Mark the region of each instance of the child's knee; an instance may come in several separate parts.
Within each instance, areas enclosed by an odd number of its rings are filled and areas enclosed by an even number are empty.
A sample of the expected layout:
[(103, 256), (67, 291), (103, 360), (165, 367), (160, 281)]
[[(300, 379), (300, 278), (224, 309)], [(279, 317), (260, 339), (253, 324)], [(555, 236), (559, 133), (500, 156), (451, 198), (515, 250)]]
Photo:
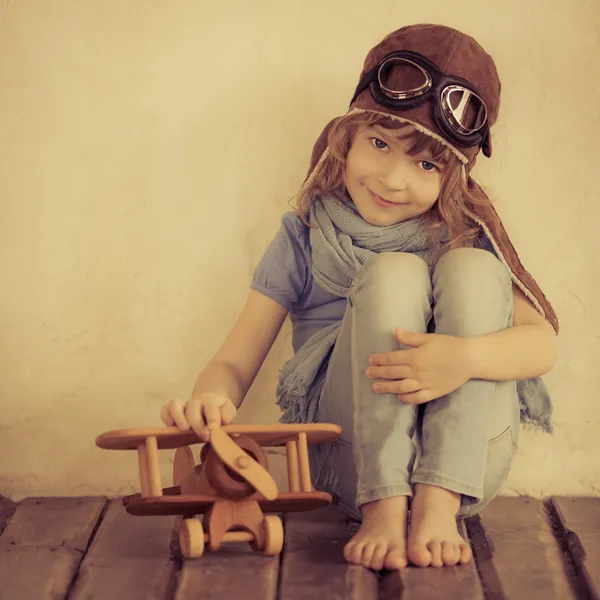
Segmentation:
[(475, 335), (511, 326), (513, 307), (512, 284), (508, 270), (494, 255), (485, 250), (469, 248), (460, 248), (449, 251), (438, 261), (433, 274), (433, 296), (437, 307), (435, 324), (440, 325), (438, 321), (444, 319), (446, 327), (460, 327), (461, 331), (446, 331), (455, 335)]
[(456, 289), (467, 293), (474, 292), (485, 294), (487, 288), (492, 287), (497, 290), (506, 291), (511, 285), (510, 276), (505, 266), (491, 253), (485, 250), (473, 248), (459, 248), (447, 252), (438, 262), (434, 270), (433, 281), (435, 287), (442, 286), (445, 290)]
[(378, 297), (386, 298), (390, 297), (398, 300), (431, 295), (431, 282), (428, 264), (424, 260), (413, 254), (397, 252), (385, 252), (373, 255), (357, 272), (351, 294), (357, 295), (372, 291), (376, 293)]
[(379, 253), (368, 260), (358, 271), (348, 298), (350, 305), (354, 307), (357, 316), (367, 316), (374, 324), (379, 323), (385, 327), (417, 327), (423, 330), (431, 315), (431, 306), (432, 288), (429, 267), (424, 260), (414, 254), (399, 253)]

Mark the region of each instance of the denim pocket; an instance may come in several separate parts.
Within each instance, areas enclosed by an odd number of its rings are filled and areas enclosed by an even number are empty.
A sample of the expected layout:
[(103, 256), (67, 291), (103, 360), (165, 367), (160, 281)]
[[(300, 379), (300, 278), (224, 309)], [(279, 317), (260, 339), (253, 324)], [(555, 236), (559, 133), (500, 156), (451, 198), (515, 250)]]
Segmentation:
[(515, 451), (518, 447), (518, 444), (514, 434), (513, 427), (512, 425), (509, 425), (504, 431), (492, 439), (488, 440), (488, 449), (492, 446), (504, 442), (508, 438), (513, 446)]
[(338, 438), (329, 443), (322, 459), (320, 468), (315, 483), (315, 488), (331, 494), (336, 505), (355, 518), (360, 518), (360, 513), (356, 508), (357, 475), (352, 446), (347, 442)]

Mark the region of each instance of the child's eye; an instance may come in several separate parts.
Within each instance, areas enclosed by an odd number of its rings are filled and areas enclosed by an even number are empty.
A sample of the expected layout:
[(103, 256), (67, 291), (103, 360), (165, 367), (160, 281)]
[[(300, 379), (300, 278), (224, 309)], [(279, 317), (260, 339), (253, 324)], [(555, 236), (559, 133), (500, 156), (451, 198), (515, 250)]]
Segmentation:
[(382, 150), (388, 147), (388, 146), (385, 142), (378, 138), (373, 137), (375, 138), (371, 138), (372, 144), (378, 149)]
[(420, 163), (424, 171), (430, 172), (438, 169), (438, 167), (434, 164), (428, 161), (424, 160), (423, 159)]

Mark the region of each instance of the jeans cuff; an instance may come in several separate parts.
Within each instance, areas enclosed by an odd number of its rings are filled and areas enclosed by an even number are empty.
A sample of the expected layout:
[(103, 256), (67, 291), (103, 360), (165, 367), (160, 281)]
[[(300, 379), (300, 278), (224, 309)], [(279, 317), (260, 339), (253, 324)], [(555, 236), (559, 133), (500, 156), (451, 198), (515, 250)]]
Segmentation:
[(432, 485), (446, 489), (453, 492), (472, 497), (476, 501), (480, 501), (483, 497), (483, 488), (478, 486), (474, 486), (459, 480), (448, 477), (438, 472), (417, 470), (411, 475), (411, 485), (418, 483), (422, 483)]
[(404, 483), (400, 483), (396, 484), (391, 484), (369, 488), (363, 488), (357, 493), (356, 504), (360, 507), (361, 505), (372, 501), (379, 500), (394, 496), (405, 496), (410, 497), (413, 495), (411, 486)]

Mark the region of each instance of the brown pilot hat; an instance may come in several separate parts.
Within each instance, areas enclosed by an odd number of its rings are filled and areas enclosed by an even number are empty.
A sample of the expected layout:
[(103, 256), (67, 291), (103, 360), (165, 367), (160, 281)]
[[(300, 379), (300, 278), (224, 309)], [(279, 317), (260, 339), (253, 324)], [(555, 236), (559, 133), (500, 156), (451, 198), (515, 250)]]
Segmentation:
[[(416, 52), (428, 59), (444, 74), (459, 77), (472, 85), (483, 100), (487, 109), (487, 121), (489, 126), (493, 125), (497, 119), (500, 103), (501, 83), (492, 57), (471, 37), (451, 28), (437, 25), (417, 25), (402, 28), (388, 35), (368, 53), (359, 80), (389, 54), (399, 49)], [(388, 112), (391, 115), (417, 124), (435, 137), (440, 137), (471, 164), (479, 151), (479, 147), (458, 147), (439, 127), (434, 120), (431, 101), (427, 101), (416, 108), (401, 111), (383, 107), (376, 102), (367, 87), (353, 103), (351, 108)], [(491, 156), (491, 142), (488, 137), (488, 147), (484, 147), (485, 156)]]
[[(359, 81), (392, 52), (401, 51), (415, 52), (427, 59), (443, 74), (465, 80), (483, 101), (487, 112), (487, 127), (491, 127), (497, 120), (500, 102), (501, 84), (493, 59), (473, 38), (453, 28), (429, 23), (404, 27), (389, 34), (367, 54), (360, 76)], [(485, 156), (491, 156), (491, 139), (489, 132), (481, 144), (468, 146), (458, 143), (438, 123), (434, 114), (434, 101), (428, 100), (413, 108), (399, 109), (384, 105), (375, 98), (368, 85), (354, 99), (347, 114), (330, 121), (317, 140), (314, 146), (304, 186), (314, 177), (320, 165), (328, 154), (328, 136), (333, 125), (345, 116), (359, 112), (370, 112), (388, 116), (396, 120), (412, 124), (415, 128), (439, 141), (450, 149), (464, 165), (466, 175), (472, 168), (481, 148)], [(476, 221), (491, 243), (498, 257), (509, 271), (513, 281), (531, 301), (541, 315), (558, 331), (558, 320), (551, 305), (533, 278), (524, 268), (491, 201), (488, 205), (475, 207)]]

